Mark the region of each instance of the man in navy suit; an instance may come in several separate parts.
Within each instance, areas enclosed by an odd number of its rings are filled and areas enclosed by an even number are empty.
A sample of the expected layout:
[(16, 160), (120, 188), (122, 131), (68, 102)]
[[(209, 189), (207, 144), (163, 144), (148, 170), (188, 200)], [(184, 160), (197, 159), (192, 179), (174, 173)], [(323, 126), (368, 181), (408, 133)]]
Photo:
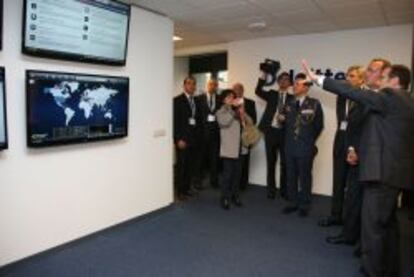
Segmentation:
[[(341, 97), (337, 97), (336, 106), (337, 129), (335, 135), (333, 151), (333, 194), (331, 206), (331, 215), (320, 220), (319, 225), (324, 227), (328, 227), (334, 225), (341, 225), (343, 222), (343, 215), (345, 195), (346, 186), (347, 186), (348, 175), (351, 171), (351, 165), (348, 164), (346, 160), (348, 149), (351, 146), (356, 147), (351, 138), (358, 132), (358, 127), (363, 119), (363, 113), (358, 105), (348, 99)], [(355, 87), (361, 88), (364, 83), (364, 69), (360, 66), (350, 66), (347, 71), (347, 81)]]

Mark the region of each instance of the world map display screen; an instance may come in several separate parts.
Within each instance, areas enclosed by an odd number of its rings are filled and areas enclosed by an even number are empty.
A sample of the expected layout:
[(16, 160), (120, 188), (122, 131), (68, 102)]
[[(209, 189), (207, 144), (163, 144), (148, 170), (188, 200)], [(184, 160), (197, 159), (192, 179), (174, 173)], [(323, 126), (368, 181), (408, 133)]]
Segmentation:
[(126, 61), (130, 14), (130, 5), (113, 0), (25, 0), (24, 10), (23, 37), (23, 52), (30, 55), (62, 59), (118, 65), (124, 65)]
[(129, 77), (117, 77), (41, 71), (27, 70), (26, 75), (28, 147), (38, 147), (72, 143), (76, 143), (107, 139), (125, 137), (128, 133), (128, 110), (129, 88)]
[(5, 80), (5, 71), (3, 67), (0, 67), (0, 150), (6, 149), (8, 146), (7, 133), (6, 102)]

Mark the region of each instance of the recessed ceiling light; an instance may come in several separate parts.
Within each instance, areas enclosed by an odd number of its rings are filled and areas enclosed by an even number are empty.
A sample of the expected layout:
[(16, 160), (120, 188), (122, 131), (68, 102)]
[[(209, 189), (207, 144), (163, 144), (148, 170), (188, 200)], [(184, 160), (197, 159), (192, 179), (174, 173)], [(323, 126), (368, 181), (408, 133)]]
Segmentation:
[(184, 39), (181, 37), (177, 36), (173, 36), (173, 40), (174, 42), (177, 41), (181, 41)]
[(249, 30), (252, 31), (260, 31), (266, 29), (267, 25), (265, 21), (257, 21), (259, 22), (254, 22), (249, 24), (248, 27)]

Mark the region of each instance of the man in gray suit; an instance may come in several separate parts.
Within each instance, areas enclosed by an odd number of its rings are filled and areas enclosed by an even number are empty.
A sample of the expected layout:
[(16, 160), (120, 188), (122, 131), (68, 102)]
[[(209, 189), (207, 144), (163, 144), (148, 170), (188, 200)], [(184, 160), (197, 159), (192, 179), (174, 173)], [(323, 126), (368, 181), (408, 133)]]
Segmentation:
[(364, 184), (364, 196), (362, 212), (362, 271), (366, 276), (379, 277), (394, 277), (399, 276), (399, 254), (398, 225), (396, 213), (398, 198), (401, 189), (411, 189), (414, 183), (414, 102), (407, 92), (411, 80), (411, 71), (403, 65), (394, 65), (383, 71), (382, 88), (378, 93), (368, 91), (362, 92), (346, 83), (318, 76), (312, 72), (306, 62), (303, 62), (304, 69), (311, 80), (318, 83), (325, 90), (352, 100), (366, 106), (370, 111), (367, 118), (364, 122), (361, 138), (362, 149), (357, 157), (360, 166), (359, 179)]

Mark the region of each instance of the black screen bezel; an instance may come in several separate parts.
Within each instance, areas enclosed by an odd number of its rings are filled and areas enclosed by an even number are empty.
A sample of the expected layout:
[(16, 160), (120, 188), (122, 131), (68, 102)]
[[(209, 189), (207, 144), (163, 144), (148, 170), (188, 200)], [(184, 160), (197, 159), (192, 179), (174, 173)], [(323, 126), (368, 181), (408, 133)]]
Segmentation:
[(80, 54), (76, 54), (65, 52), (49, 50), (41, 49), (35, 49), (26, 46), (26, 24), (27, 0), (24, 0), (23, 11), (22, 41), (22, 53), (30, 56), (71, 61), (98, 64), (117, 66), (125, 66), (126, 64), (128, 48), (129, 40), (129, 35), (131, 12), (131, 5), (121, 2), (117, 0), (109, 0), (116, 3), (125, 5), (129, 7), (127, 29), (127, 36), (125, 46), (125, 52), (123, 60), (113, 60), (103, 57), (87, 56)]
[[(26, 133), (27, 146), (31, 148), (41, 148), (53, 146), (60, 146), (65, 145), (85, 143), (101, 141), (117, 139), (124, 138), (128, 136), (129, 128), (129, 101), (130, 81), (129, 77), (123, 76), (98, 75), (92, 74), (88, 74), (68, 72), (53, 71), (35, 70), (26, 70), (26, 121), (27, 135)], [(127, 79), (128, 83), (126, 111), (127, 115), (126, 130), (125, 134), (121, 135), (115, 135), (106, 137), (88, 138), (75, 139), (56, 141), (50, 141), (39, 144), (37, 143), (32, 143), (31, 138), (32, 130), (30, 122), (31, 107), (30, 103), (29, 78), (29, 73), (53, 74), (57, 74), (78, 76), (91, 77), (110, 78), (114, 78)]]
[(3, 13), (4, 7), (3, 9), (4, 5), (3, 0), (0, 0), (0, 22), (1, 20), (0, 25), (0, 50), (4, 49), (3, 48), (3, 32), (4, 18)]
[(6, 98), (7, 100), (6, 93), (6, 72), (4, 67), (0, 66), (0, 74), (3, 75), (3, 92), (4, 114), (3, 113), (4, 118), (5, 136), (5, 141), (4, 143), (0, 143), (0, 150), (3, 150), (8, 149), (8, 134), (7, 115), (7, 103)]

